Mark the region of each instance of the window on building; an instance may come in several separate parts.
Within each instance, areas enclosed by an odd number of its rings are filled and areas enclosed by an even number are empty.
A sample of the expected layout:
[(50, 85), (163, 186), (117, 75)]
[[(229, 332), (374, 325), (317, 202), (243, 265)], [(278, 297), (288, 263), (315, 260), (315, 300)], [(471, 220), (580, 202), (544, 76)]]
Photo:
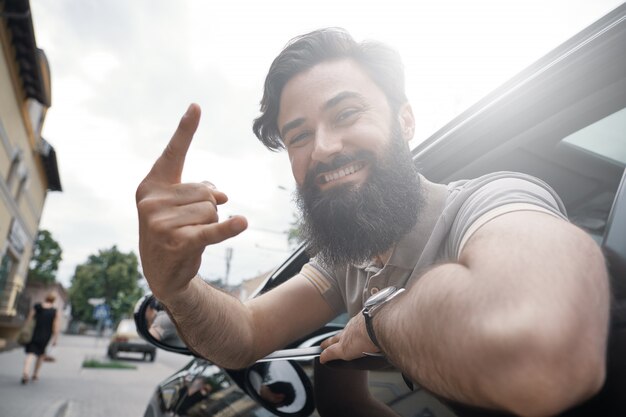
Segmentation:
[(18, 175), (19, 167), (20, 169), (22, 158), (23, 160), (23, 155), (22, 151), (18, 149), (13, 154), (11, 159), (11, 163), (6, 182), (9, 190), (12, 190), (13, 183)]
[(16, 203), (20, 201), (19, 200), (28, 183), (28, 173), (24, 167), (22, 166), (18, 174), (19, 180), (17, 188), (15, 195), (15, 199)]
[(6, 284), (9, 279), (12, 275), (14, 271), (17, 261), (12, 255), (8, 249), (3, 256), (0, 262), (0, 294), (4, 292)]
[(30, 120), (33, 131), (36, 138), (39, 138), (41, 131), (45, 106), (40, 103), (36, 100), (31, 98), (27, 100), (27, 106)]
[(20, 180), (16, 194), (15, 199), (16, 203), (17, 201), (18, 203), (21, 196), (26, 188), (28, 184), (28, 177), (27, 175), (20, 179)]

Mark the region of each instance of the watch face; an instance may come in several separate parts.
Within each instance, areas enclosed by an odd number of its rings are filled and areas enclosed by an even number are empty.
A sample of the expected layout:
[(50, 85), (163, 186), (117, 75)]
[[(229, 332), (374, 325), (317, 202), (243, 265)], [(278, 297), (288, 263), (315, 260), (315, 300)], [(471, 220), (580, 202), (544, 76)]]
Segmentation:
[(370, 307), (377, 304), (382, 301), (395, 292), (396, 292), (397, 288), (392, 286), (393, 287), (387, 287), (381, 290), (373, 295), (369, 298), (366, 301), (364, 306), (366, 307)]

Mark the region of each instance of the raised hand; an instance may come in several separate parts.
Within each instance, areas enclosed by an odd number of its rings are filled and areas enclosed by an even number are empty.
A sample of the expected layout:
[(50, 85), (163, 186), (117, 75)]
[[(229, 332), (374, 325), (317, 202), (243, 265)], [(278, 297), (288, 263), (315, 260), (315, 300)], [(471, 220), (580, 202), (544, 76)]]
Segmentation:
[(185, 158), (200, 119), (200, 107), (196, 104), (191, 104), (183, 117), (170, 141), (147, 175), (137, 188), (136, 198), (139, 220), (139, 249), (144, 274), (155, 296), (164, 302), (187, 288), (191, 280), (198, 272), (201, 262), (201, 256), (206, 246), (217, 243), (237, 235), (247, 228), (247, 220), (241, 216), (234, 216), (221, 222), (219, 220), (217, 206), (225, 203), (228, 197), (209, 182), (181, 184), (181, 179)]

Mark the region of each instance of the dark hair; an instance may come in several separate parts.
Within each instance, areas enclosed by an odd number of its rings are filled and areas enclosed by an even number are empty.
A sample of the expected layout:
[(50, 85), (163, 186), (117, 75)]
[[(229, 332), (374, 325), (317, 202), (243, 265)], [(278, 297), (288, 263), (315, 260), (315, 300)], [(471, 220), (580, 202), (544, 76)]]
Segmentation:
[(394, 113), (407, 101), (404, 82), (404, 67), (397, 51), (382, 43), (374, 41), (364, 41), (358, 44), (348, 32), (340, 28), (325, 28), (308, 33), (292, 39), (275, 59), (271, 65), (265, 80), (263, 96), (260, 105), (261, 115), (254, 120), (253, 132), (264, 145), (271, 150), (281, 150), (284, 146), (277, 124), (281, 93), (286, 83), (296, 75), (324, 61), (349, 58), (357, 62), (385, 94)]

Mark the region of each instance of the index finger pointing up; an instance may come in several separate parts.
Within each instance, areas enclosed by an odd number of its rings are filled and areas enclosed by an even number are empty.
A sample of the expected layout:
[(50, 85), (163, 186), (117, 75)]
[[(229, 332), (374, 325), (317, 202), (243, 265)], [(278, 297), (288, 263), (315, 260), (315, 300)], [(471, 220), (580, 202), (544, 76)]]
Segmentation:
[(173, 184), (180, 183), (186, 155), (199, 123), (201, 111), (199, 105), (192, 103), (183, 116), (175, 132), (161, 155), (156, 161), (147, 177)]

